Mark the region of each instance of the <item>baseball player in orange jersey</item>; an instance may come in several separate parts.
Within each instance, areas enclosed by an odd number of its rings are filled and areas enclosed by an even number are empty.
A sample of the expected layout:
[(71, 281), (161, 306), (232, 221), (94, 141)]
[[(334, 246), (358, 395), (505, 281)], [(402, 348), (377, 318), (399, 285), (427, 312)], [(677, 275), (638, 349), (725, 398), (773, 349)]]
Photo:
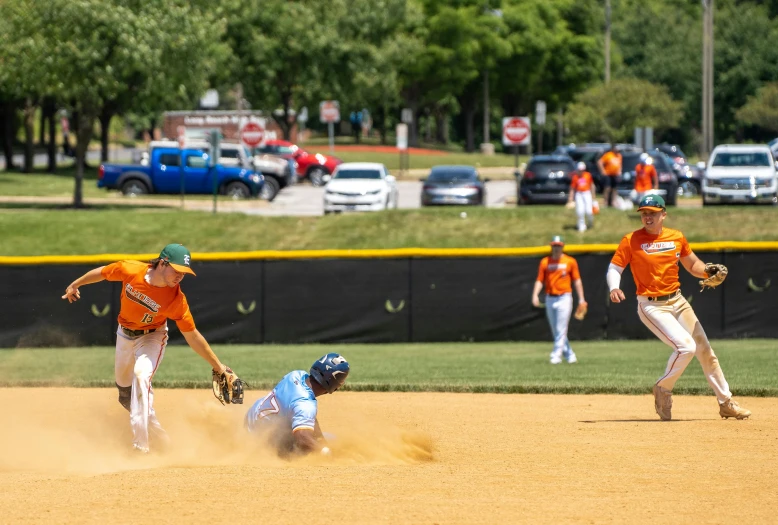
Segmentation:
[(646, 192), (658, 189), (658, 176), (655, 168), (653, 165), (653, 160), (649, 155), (645, 153), (641, 155), (640, 160), (635, 169), (635, 178), (634, 189), (636, 194), (634, 202), (638, 202), (644, 197)]
[(617, 192), (617, 185), (622, 174), (622, 167), (623, 157), (618, 151), (615, 143), (612, 143), (609, 151), (604, 154), (597, 162), (598, 168), (603, 176), (604, 196), (605, 205), (612, 207), (614, 197)]
[(572, 285), (578, 294), (579, 304), (586, 304), (582, 283), (579, 272), (577, 261), (573, 258), (563, 253), (564, 243), (560, 236), (555, 236), (551, 242), (552, 255), (543, 258), (540, 263), (537, 277), (532, 294), (532, 303), (535, 308), (540, 308), (539, 293), (544, 288), (547, 295), (545, 305), (547, 316), (554, 339), (554, 346), (550, 356), (550, 364), (560, 364), (564, 356), (569, 363), (577, 363), (577, 358), (571, 347), (567, 336), (569, 323), (572, 312)]
[(586, 169), (586, 164), (580, 161), (577, 165), (577, 170), (573, 175), (571, 182), (568, 204), (575, 202), (575, 206), (577, 218), (577, 228), (579, 232), (584, 232), (587, 228), (587, 222), (589, 223), (589, 227), (593, 227), (593, 204), (595, 197), (595, 188), (592, 176)]
[(196, 328), (185, 296), (180, 288), (180, 283), (186, 274), (196, 275), (190, 268), (191, 254), (182, 244), (170, 244), (163, 249), (159, 257), (149, 263), (125, 260), (91, 270), (68, 286), (62, 298), (72, 303), (80, 298), (79, 286), (105, 281), (121, 281), (123, 285), (118, 323), (115, 359), (115, 379), (121, 405), (130, 412), (134, 449), (144, 453), (149, 452), (149, 431), (164, 445), (169, 441), (157, 418), (153, 407), (154, 394), (151, 381), (163, 358), (168, 339), (167, 319), (174, 320), (189, 346), (209, 363), (215, 371), (234, 375), (230, 369), (220, 362), (205, 339)]
[(656, 411), (662, 420), (671, 420), (672, 391), (675, 384), (693, 357), (697, 357), (709, 384), (716, 394), (721, 417), (749, 418), (751, 412), (741, 407), (733, 399), (729, 387), (705, 333), (691, 306), (680, 291), (678, 262), (691, 274), (702, 279), (709, 277), (705, 270), (706, 265), (692, 251), (682, 232), (662, 226), (666, 216), (664, 199), (657, 195), (647, 195), (640, 201), (638, 209), (644, 227), (623, 237), (607, 271), (607, 279), (612, 303), (620, 303), (626, 299), (620, 287), (621, 274), (629, 264), (637, 289), (638, 315), (643, 323), (662, 341), (673, 349), (664, 374), (653, 387)]

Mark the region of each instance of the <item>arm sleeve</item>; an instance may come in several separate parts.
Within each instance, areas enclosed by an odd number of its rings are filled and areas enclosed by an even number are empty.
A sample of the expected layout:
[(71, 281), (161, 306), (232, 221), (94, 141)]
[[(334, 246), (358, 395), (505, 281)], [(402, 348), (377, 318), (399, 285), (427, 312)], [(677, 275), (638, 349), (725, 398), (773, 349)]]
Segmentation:
[(579, 268), (577, 261), (573, 258), (571, 258), (571, 268), (570, 272), (572, 280), (572, 281), (581, 280)]
[(167, 317), (175, 322), (181, 332), (189, 332), (194, 331), (196, 327), (185, 296), (180, 290), (170, 307), (170, 311), (167, 313)]
[(542, 259), (539, 266), (538, 273), (536, 280), (540, 282), (545, 284), (545, 275), (547, 264), (547, 259), (545, 258), (543, 259)]
[(123, 261), (119, 261), (114, 263), (104, 266), (101, 273), (104, 278), (109, 281), (122, 281), (129, 276), (126, 266)]
[(611, 263), (619, 267), (624, 268), (630, 263), (631, 259), (630, 239), (629, 236), (624, 236), (621, 241), (612, 259)]
[(606, 280), (608, 285), (609, 291), (613, 291), (615, 289), (620, 289), (620, 284), (622, 272), (624, 271), (624, 268), (611, 263), (607, 271), (606, 276)]
[(685, 236), (682, 236), (681, 241), (680, 257), (685, 257), (691, 254), (693, 252), (692, 251), (688, 242)]
[(292, 431), (302, 429), (315, 430), (316, 425), (317, 407), (316, 402), (308, 399), (303, 399), (294, 404), (292, 412)]

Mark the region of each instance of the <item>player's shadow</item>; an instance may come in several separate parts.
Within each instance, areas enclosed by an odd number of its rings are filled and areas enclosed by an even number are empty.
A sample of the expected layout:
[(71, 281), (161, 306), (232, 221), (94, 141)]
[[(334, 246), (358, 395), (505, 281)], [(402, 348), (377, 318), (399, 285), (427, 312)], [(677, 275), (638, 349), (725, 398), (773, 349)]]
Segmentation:
[(601, 423), (674, 423), (683, 422), (706, 421), (706, 419), (673, 419), (669, 421), (664, 421), (660, 419), (641, 419), (635, 418), (637, 419), (621, 419), (599, 420), (582, 420), (578, 423), (586, 423), (590, 424)]

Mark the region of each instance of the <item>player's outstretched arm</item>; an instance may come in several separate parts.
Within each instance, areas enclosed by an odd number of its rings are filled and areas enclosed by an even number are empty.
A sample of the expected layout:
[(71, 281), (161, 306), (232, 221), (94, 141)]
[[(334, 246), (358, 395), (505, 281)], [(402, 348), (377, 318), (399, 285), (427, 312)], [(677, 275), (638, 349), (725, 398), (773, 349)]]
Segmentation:
[(79, 287), (84, 285), (96, 283), (105, 280), (102, 274), (103, 267), (98, 267), (88, 272), (71, 283), (66, 289), (65, 294), (60, 298), (65, 299), (72, 303), (80, 299), (80, 294)]
[(614, 303), (619, 303), (626, 299), (624, 292), (620, 288), (621, 275), (624, 270), (625, 269), (612, 263), (609, 266), (606, 276), (606, 280), (610, 291), (610, 300)]
[(684, 267), (689, 273), (695, 277), (700, 278), (707, 278), (708, 276), (705, 270), (705, 263), (698, 258), (692, 251), (688, 256), (681, 258), (681, 262)]
[(308, 428), (296, 428), (293, 432), (295, 447), (300, 453), (307, 454), (313, 452), (322, 452), (326, 448), (328, 452), (323, 452), (326, 454), (330, 452), (324, 441), (317, 439), (315, 431)]
[(189, 346), (200, 356), (208, 362), (215, 371), (222, 373), (226, 370), (226, 365), (222, 364), (211, 348), (207, 341), (197, 329), (182, 333)]
[(533, 306), (537, 308), (540, 307), (539, 294), (543, 286), (543, 282), (535, 280), (531, 301)]

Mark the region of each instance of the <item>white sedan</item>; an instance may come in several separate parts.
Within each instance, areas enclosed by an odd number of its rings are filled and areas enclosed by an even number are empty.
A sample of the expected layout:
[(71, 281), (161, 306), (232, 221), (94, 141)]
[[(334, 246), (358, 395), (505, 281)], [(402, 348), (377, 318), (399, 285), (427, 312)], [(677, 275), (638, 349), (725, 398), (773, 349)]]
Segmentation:
[(398, 190), (395, 177), (391, 176), (385, 165), (380, 163), (359, 163), (355, 162), (340, 164), (324, 188), (324, 214), (335, 212), (350, 211), (378, 211), (398, 207)]

